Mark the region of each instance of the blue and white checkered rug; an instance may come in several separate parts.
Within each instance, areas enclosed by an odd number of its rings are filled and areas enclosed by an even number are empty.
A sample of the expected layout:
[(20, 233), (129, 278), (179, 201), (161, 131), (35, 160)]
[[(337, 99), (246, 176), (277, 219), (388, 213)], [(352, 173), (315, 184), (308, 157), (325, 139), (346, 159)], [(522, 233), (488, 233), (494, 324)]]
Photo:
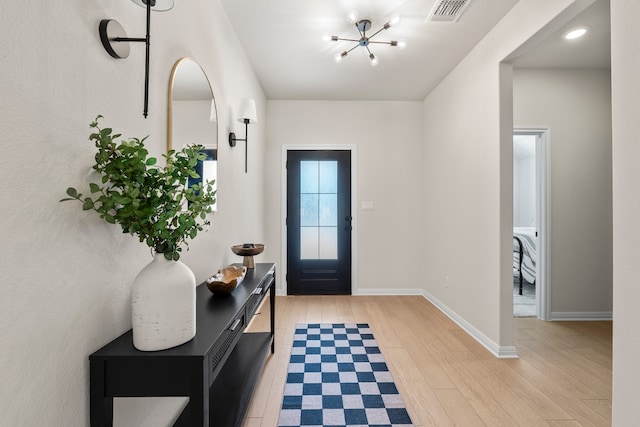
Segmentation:
[(383, 427), (412, 426), (411, 420), (368, 324), (297, 324), (295, 332), (279, 421), (279, 426), (357, 427), (370, 426)]

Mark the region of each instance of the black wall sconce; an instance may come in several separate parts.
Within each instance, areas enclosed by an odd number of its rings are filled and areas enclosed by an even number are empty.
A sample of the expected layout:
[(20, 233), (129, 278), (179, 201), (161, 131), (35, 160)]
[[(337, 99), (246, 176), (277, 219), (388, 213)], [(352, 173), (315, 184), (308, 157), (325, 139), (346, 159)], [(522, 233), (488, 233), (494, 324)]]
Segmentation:
[(236, 138), (235, 132), (230, 132), (229, 137), (229, 144), (231, 147), (235, 147), (237, 141), (245, 141), (245, 173), (247, 173), (248, 145), (248, 124), (253, 124), (257, 123), (255, 100), (251, 99), (243, 99), (241, 103), (239, 116), (236, 121), (245, 124), (245, 139)]
[(128, 37), (123, 27), (117, 21), (108, 19), (103, 19), (99, 25), (99, 32), (101, 41), (106, 51), (114, 58), (119, 59), (123, 59), (128, 57), (130, 49), (129, 42), (144, 42), (146, 46), (144, 108), (143, 114), (146, 119), (148, 115), (148, 99), (149, 77), (150, 36), (151, 10), (158, 11), (167, 11), (174, 7), (174, 0), (131, 0), (135, 3), (146, 9), (146, 37), (134, 38)]

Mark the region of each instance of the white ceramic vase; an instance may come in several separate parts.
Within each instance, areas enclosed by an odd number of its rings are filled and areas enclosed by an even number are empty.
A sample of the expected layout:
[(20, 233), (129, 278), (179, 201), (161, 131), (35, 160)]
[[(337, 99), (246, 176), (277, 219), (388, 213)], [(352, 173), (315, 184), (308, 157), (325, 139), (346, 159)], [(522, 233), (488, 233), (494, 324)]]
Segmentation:
[(143, 268), (135, 278), (132, 289), (132, 309), (133, 343), (136, 349), (143, 351), (153, 351), (171, 348), (187, 342), (195, 336), (196, 328), (195, 308), (196, 294), (195, 275), (183, 262), (167, 260), (162, 253), (155, 255), (153, 261)]

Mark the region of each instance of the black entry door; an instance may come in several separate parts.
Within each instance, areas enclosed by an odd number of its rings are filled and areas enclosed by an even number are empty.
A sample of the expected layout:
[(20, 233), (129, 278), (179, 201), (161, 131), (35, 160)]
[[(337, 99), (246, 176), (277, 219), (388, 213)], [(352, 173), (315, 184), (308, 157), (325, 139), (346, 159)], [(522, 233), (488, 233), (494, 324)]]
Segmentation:
[(318, 294), (351, 294), (351, 151), (308, 150), (298, 151), (290, 150), (287, 155), (287, 292), (291, 295)]

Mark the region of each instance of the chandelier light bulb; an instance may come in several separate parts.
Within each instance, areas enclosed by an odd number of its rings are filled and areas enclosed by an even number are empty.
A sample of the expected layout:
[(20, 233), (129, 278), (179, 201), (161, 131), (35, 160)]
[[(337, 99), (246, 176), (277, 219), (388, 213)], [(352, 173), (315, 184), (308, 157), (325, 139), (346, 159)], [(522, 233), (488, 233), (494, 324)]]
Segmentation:
[(400, 21), (400, 17), (396, 16), (389, 21), (384, 24), (383, 27), (384, 30), (387, 30), (392, 27), (397, 25)]
[(322, 40), (325, 42), (331, 41), (331, 35), (327, 34), (323, 34), (322, 36)]
[(334, 56), (334, 60), (338, 63), (342, 62), (348, 53), (359, 47), (364, 47), (367, 51), (371, 66), (378, 66), (378, 59), (370, 49), (374, 45), (385, 45), (397, 47), (404, 49), (407, 43), (403, 40), (398, 41), (396, 40), (389, 41), (375, 40), (370, 40), (382, 31), (396, 25), (400, 22), (400, 17), (395, 15), (378, 30), (369, 32), (372, 28), (372, 21), (369, 19), (359, 19), (358, 14), (355, 10), (348, 14), (348, 20), (355, 25), (358, 33), (358, 38), (342, 37), (334, 35), (330, 36), (325, 34), (322, 38), (326, 41), (338, 41), (355, 43), (355, 45), (352, 44), (350, 48)]

